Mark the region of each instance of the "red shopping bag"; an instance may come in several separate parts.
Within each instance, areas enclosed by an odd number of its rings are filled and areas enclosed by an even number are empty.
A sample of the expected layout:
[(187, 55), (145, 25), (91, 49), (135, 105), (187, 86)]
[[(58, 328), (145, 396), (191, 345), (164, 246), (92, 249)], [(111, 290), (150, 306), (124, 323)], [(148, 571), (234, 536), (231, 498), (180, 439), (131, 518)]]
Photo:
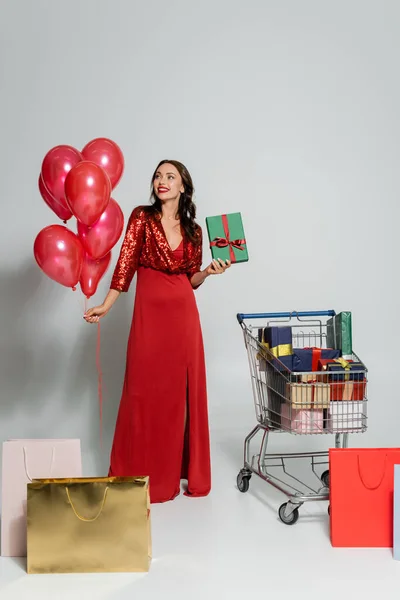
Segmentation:
[(393, 547), (393, 502), (394, 480), (394, 464), (400, 464), (400, 449), (396, 448), (380, 449), (331, 449), (329, 453), (330, 471), (330, 520), (331, 542), (334, 547)]

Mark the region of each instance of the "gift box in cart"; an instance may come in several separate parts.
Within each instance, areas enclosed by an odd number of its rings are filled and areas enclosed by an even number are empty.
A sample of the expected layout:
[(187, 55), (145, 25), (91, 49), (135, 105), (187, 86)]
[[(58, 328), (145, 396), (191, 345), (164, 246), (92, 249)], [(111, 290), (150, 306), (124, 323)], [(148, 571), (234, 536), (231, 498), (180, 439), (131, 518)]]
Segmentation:
[[(334, 435), (334, 448), (347, 448), (349, 433), (364, 433), (367, 428), (367, 368), (355, 353), (343, 359), (341, 350), (326, 347), (330, 335), (329, 326), (336, 314), (334, 310), (318, 311), (238, 314), (237, 319), (243, 331), (249, 364), (257, 423), (244, 440), (244, 464), (237, 477), (238, 490), (248, 492), (250, 477), (254, 474), (284, 493), (288, 499), (279, 509), (278, 514), (282, 522), (289, 525), (296, 523), (301, 505), (309, 501), (329, 501), (329, 462), (328, 451), (270, 454), (268, 450), (270, 433), (285, 432), (294, 435)], [(264, 343), (260, 332), (267, 329), (275, 339), (280, 340), (279, 328), (284, 328), (288, 338), (287, 330), (291, 328), (291, 362), (279, 360), (281, 353)], [(301, 476), (296, 470), (301, 463), (307, 467)]]

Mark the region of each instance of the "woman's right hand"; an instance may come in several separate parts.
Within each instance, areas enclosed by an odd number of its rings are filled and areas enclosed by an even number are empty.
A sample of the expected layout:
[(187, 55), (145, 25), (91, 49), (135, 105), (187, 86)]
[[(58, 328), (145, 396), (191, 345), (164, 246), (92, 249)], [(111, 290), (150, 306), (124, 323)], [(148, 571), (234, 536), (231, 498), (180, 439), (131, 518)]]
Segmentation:
[(98, 323), (100, 319), (101, 318), (105, 316), (108, 312), (109, 308), (108, 310), (104, 305), (102, 305), (88, 309), (84, 315), (84, 319), (89, 323)]

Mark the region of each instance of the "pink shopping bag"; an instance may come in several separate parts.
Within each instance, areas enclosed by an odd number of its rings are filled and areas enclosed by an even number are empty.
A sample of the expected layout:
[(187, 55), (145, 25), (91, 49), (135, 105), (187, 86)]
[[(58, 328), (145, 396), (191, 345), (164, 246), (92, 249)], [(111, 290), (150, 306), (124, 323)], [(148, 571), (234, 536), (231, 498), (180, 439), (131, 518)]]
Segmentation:
[(21, 557), (26, 556), (27, 547), (26, 534), (26, 512), (27, 484), (36, 478), (65, 478), (82, 476), (82, 467), (80, 439), (23, 439), (19, 440), (10, 440), (3, 443), (2, 468), (2, 497), (1, 530), (1, 556)]

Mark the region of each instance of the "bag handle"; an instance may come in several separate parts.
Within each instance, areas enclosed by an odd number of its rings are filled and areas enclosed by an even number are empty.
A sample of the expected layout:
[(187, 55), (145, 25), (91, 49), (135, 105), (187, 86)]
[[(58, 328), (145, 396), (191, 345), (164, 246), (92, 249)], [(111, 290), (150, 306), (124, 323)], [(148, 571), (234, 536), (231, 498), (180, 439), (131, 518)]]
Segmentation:
[(358, 463), (358, 470), (360, 479), (365, 488), (371, 491), (374, 491), (378, 489), (382, 483), (386, 473), (387, 455), (386, 453), (384, 463), (382, 475), (377, 485), (373, 486), (370, 486), (366, 484), (363, 478), (361, 471), (360, 457), (358, 453), (357, 457)]
[(80, 520), (84, 522), (93, 522), (97, 520), (101, 514), (103, 510), (105, 504), (107, 493), (109, 488), (108, 485), (105, 489), (103, 498), (101, 506), (99, 511), (97, 515), (94, 517), (90, 519), (83, 517), (78, 513), (73, 504), (70, 495), (68, 487), (65, 487), (66, 492), (68, 500), (76, 517)]
[[(33, 479), (30, 477), (28, 469), (27, 450), (27, 449), (24, 445), (23, 449), (24, 459), (24, 466), (26, 475), (29, 481), (32, 483)], [(52, 449), (51, 464), (50, 462), (49, 477), (50, 477), (54, 465), (55, 453), (55, 448), (53, 445)]]

